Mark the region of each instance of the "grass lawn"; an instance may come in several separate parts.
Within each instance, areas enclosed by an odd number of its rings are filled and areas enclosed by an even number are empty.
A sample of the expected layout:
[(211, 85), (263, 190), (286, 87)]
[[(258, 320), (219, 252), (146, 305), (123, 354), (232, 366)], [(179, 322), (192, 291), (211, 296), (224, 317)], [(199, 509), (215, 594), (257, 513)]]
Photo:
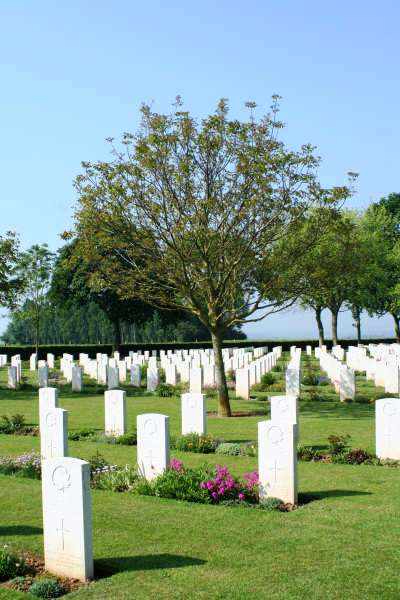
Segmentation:
[[(300, 462), (299, 470), (300, 509), (290, 513), (270, 513), (249, 509), (210, 506), (94, 490), (92, 494), (96, 583), (67, 597), (73, 598), (120, 599), (142, 598), (189, 599), (193, 598), (228, 599), (274, 598), (279, 599), (400, 599), (400, 554), (398, 547), (400, 532), (400, 471), (395, 468)], [(339, 403), (331, 385), (316, 387), (304, 386), (300, 403), (301, 444), (324, 446), (330, 434), (351, 434), (351, 446), (374, 450), (374, 406), (366, 403)], [(0, 542), (42, 554), (40, 482), (0, 475)], [(233, 410), (254, 410), (264, 414), (228, 419), (208, 418), (209, 432), (228, 441), (256, 440), (257, 422), (268, 416), (269, 403), (259, 400), (232, 400)], [(102, 389), (92, 385), (86, 394), (71, 394), (69, 385), (62, 388), (60, 406), (69, 409), (69, 429), (93, 427), (101, 431), (104, 417)], [(180, 427), (180, 399), (135, 395), (130, 389), (128, 401), (128, 415), (133, 428), (137, 413), (161, 412), (170, 416), (172, 434), (178, 434)], [(98, 451), (114, 464), (136, 463), (136, 448), (89, 442), (70, 442), (70, 455), (87, 459)], [(37, 389), (22, 391), (0, 390), (0, 414), (24, 413), (27, 423), (37, 424)], [(257, 468), (257, 458), (171, 453), (192, 467), (203, 462), (227, 464), (236, 475)], [(0, 435), (0, 454), (19, 454), (39, 447), (39, 438)], [(357, 383), (359, 400), (385, 396), (382, 389), (376, 388), (359, 375)], [(28, 598), (23, 594), (0, 589), (0, 598)], [(316, 361), (304, 362), (304, 371), (318, 372)], [(208, 410), (216, 410), (216, 400), (209, 399)], [(0, 372), (0, 384), (5, 382), (6, 373), (3, 368)], [(278, 380), (271, 393), (280, 393)], [(29, 373), (28, 384), (35, 383)]]

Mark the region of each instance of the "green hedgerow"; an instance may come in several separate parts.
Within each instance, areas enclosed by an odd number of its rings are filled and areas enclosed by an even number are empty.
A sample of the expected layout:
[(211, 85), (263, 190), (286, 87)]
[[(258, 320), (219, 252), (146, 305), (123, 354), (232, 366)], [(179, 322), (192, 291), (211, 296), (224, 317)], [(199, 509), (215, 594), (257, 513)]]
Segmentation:
[(27, 567), (25, 561), (23, 557), (9, 550), (8, 546), (4, 545), (0, 550), (0, 582), (7, 581), (23, 575), (27, 572)]
[(50, 579), (44, 579), (35, 582), (31, 585), (28, 591), (32, 595), (36, 597), (46, 599), (57, 598), (65, 594), (65, 589), (56, 580)]

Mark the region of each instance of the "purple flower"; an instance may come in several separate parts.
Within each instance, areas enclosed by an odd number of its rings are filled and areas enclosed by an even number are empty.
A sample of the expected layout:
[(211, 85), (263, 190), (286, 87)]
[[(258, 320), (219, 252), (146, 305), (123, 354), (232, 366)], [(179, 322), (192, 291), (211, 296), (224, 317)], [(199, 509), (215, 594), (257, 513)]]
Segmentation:
[(214, 493), (213, 491), (212, 496), (214, 499), (217, 499), (218, 495), (215, 491)]
[(238, 497), (240, 501), (243, 501), (245, 499), (245, 495), (243, 493), (239, 493)]
[(178, 460), (178, 459), (173, 458), (170, 462), (170, 469), (178, 473), (182, 473), (184, 471), (184, 467), (183, 462)]

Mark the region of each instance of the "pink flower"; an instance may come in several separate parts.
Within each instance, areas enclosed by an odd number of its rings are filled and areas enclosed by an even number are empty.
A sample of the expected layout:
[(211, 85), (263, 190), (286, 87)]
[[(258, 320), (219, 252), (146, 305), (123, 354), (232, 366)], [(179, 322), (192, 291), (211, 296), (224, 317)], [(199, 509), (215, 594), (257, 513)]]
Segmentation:
[(239, 493), (238, 497), (240, 501), (243, 501), (245, 499), (245, 495), (243, 493)]
[(215, 491), (214, 493), (213, 491), (212, 496), (214, 499), (217, 499), (218, 495)]
[(184, 467), (183, 462), (182, 462), (177, 459), (173, 458), (170, 463), (170, 469), (178, 473), (182, 473), (184, 471)]

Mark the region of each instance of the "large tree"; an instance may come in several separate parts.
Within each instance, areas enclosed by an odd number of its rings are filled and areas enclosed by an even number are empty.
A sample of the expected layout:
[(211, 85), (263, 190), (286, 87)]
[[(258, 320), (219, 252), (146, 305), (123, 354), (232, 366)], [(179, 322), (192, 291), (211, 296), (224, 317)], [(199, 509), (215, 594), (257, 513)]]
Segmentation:
[[(228, 328), (245, 322), (261, 320), (266, 314), (285, 308), (300, 292), (300, 281), (293, 277), (293, 267), (318, 237), (318, 231), (303, 245), (287, 245), (280, 243), (284, 237), (295, 236), (310, 209), (316, 206), (334, 205), (350, 193), (346, 186), (329, 189), (322, 189), (316, 178), (317, 159), (311, 146), (305, 145), (298, 151), (289, 150), (276, 136), (282, 124), (277, 117), (277, 101), (276, 97), (270, 114), (258, 121), (253, 116), (254, 105), (249, 103), (250, 117), (244, 122), (229, 118), (227, 101), (221, 100), (215, 112), (199, 122), (183, 110), (179, 99), (173, 114), (165, 115), (153, 112), (148, 105), (142, 107), (142, 124), (137, 134), (124, 134), (122, 150), (115, 149), (111, 162), (83, 163), (84, 172), (75, 180), (80, 202), (76, 212), (76, 234), (86, 243), (85, 252), (98, 259), (102, 254), (115, 255), (115, 261), (106, 278), (108, 284), (124, 297), (138, 296), (162, 309), (183, 310), (199, 318), (210, 332), (215, 356), (220, 416), (231, 416), (230, 406), (222, 355), (222, 341)], [(119, 268), (121, 257), (129, 269)]]

